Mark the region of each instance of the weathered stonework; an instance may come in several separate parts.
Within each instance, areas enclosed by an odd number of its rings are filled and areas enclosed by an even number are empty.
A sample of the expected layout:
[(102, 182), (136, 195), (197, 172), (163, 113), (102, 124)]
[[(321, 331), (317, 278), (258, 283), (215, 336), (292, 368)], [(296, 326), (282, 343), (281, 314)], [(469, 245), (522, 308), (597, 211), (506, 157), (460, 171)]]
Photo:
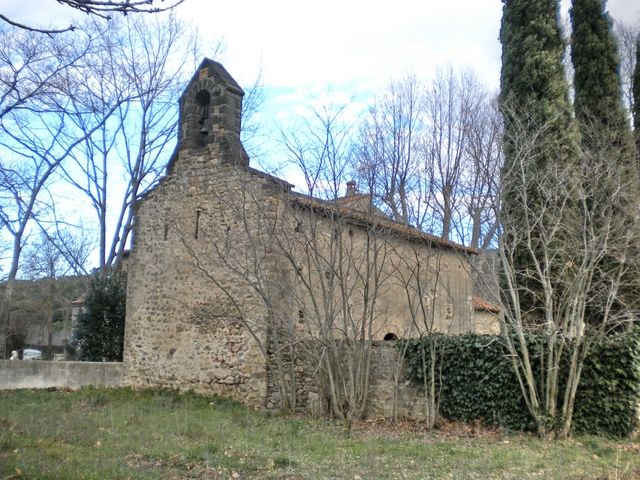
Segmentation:
[[(408, 309), (408, 299), (422, 299), (431, 305), (428, 316), (432, 330), (447, 333), (483, 331), (498, 324), (478, 325), (473, 313), (471, 277), (467, 249), (395, 223), (373, 208), (366, 196), (357, 195), (353, 184), (348, 196), (333, 202), (323, 202), (294, 193), (287, 182), (253, 169), (239, 139), (242, 90), (221, 65), (206, 59), (180, 99), (180, 141), (165, 178), (136, 206), (134, 243), (128, 262), (128, 288), (124, 359), (127, 383), (136, 387), (157, 386), (186, 389), (229, 396), (256, 407), (277, 408), (281, 403), (282, 381), (294, 389), (297, 410), (320, 413), (324, 404), (319, 386), (319, 356), (303, 350), (305, 339), (323, 338), (326, 345), (342, 334), (365, 341), (382, 340), (385, 336), (416, 337), (420, 331)], [(316, 298), (341, 268), (349, 270), (346, 288), (357, 287), (374, 253), (377, 259), (376, 298), (353, 294), (332, 314), (333, 293), (321, 302)], [(369, 410), (377, 414), (388, 414), (390, 371), (396, 368), (396, 350), (376, 347), (372, 354), (372, 392)], [(398, 412), (413, 417), (417, 401), (411, 387), (401, 386), (402, 399), (395, 402)], [(424, 291), (408, 293), (403, 281), (411, 283), (416, 262), (420, 262)], [(342, 260), (325, 267), (323, 261), (339, 239)], [(362, 316), (371, 322), (359, 333), (357, 321)], [(329, 317), (329, 323), (312, 322), (313, 317)], [(335, 320), (335, 332), (322, 330)]]
[[(124, 362), (127, 369), (127, 383), (136, 386), (162, 386), (225, 395), (255, 406), (264, 406), (266, 394), (266, 362), (256, 340), (242, 325), (221, 290), (243, 299), (247, 312), (256, 317), (265, 316), (264, 306), (248, 292), (241, 292), (229, 274), (207, 259), (204, 253), (210, 242), (228, 237), (237, 213), (218, 200), (223, 199), (232, 203), (241, 182), (234, 178), (238, 165), (246, 164), (246, 156), (239, 141), (239, 114), (242, 92), (222, 67), (214, 62), (206, 61), (181, 99), (181, 143), (167, 176), (137, 207), (134, 245), (130, 256)], [(203, 115), (194, 99), (203, 88), (212, 91), (211, 111)], [(234, 245), (241, 249), (245, 241), (237, 228), (230, 232)], [(217, 288), (203, 279), (204, 272), (214, 274), (219, 284)], [(199, 115), (203, 116), (207, 132), (200, 133)], [(265, 334), (257, 329), (258, 340)]]

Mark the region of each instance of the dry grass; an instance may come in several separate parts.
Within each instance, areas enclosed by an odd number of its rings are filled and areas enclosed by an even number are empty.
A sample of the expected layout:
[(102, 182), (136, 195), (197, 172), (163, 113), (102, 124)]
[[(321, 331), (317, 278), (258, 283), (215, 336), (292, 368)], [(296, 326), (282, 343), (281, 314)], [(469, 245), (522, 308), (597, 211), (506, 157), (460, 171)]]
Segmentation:
[(84, 389), (76, 392), (17, 391), (0, 393), (0, 478), (61, 479), (347, 479), (487, 479), (629, 479), (640, 478), (640, 444), (589, 437), (549, 443), (527, 435), (508, 435), (474, 425), (444, 423), (439, 430), (428, 432), (418, 423), (374, 419), (355, 424), (349, 431), (342, 425), (323, 420), (286, 417), (255, 411), (224, 399), (162, 391), (147, 391)]

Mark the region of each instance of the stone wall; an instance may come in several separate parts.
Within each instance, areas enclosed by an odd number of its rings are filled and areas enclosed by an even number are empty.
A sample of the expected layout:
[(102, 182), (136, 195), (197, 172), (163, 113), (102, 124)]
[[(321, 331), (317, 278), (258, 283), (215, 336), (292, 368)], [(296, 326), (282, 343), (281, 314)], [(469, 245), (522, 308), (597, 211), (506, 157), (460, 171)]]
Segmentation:
[[(243, 254), (253, 248), (254, 242), (246, 233), (253, 219), (238, 213), (246, 195), (262, 198), (265, 178), (251, 174), (247, 166), (248, 160), (239, 141), (242, 91), (220, 64), (205, 59), (180, 99), (180, 142), (178, 150), (170, 164), (167, 177), (137, 205), (135, 234), (129, 264), (124, 360), (127, 370), (127, 382), (134, 386), (170, 387), (224, 395), (254, 406), (265, 406), (267, 392), (266, 353), (266, 330), (268, 315), (257, 291), (237, 281), (238, 272), (234, 271)], [(238, 262), (225, 263), (221, 258), (237, 258)]]
[(124, 386), (124, 367), (123, 363), (99, 362), (73, 362), (29, 361), (18, 361), (0, 360), (0, 390), (5, 390), (27, 388), (33, 389), (54, 387), (59, 388), (69, 387), (76, 388), (89, 385), (94, 386), (119, 387)]
[[(370, 418), (383, 417), (390, 418), (394, 416), (398, 418), (424, 419), (424, 396), (417, 387), (405, 379), (403, 370), (402, 353), (396, 341), (370, 341), (371, 359), (369, 383), (369, 393), (365, 415)], [(292, 366), (292, 378), (295, 378), (296, 398), (296, 412), (320, 416), (327, 414), (327, 402), (321, 389), (321, 369), (319, 363), (321, 346), (317, 340), (308, 340), (304, 342), (304, 348), (300, 348)], [(280, 393), (276, 385), (276, 380), (273, 376), (277, 370), (276, 358), (271, 354), (269, 365), (270, 376), (267, 406), (271, 409), (278, 409), (281, 404)], [(284, 360), (288, 361), (290, 357), (286, 356)]]
[(499, 335), (501, 330), (500, 323), (500, 312), (490, 311), (477, 308), (474, 313), (474, 325), (473, 332), (482, 335)]
[(388, 342), (374, 342), (372, 346), (373, 351), (372, 360), (369, 398), (367, 409), (367, 417), (385, 417), (390, 418), (395, 415), (399, 418), (424, 419), (424, 394), (404, 377), (402, 357), (402, 353), (395, 341)]
[(229, 396), (250, 405), (263, 406), (266, 398), (265, 332), (267, 313), (261, 300), (249, 286), (238, 281), (234, 272), (223, 262), (217, 248), (228, 248), (227, 258), (238, 258), (240, 254), (252, 248), (251, 239), (244, 235), (245, 226), (237, 214), (238, 197), (248, 192), (244, 188), (260, 193), (260, 182), (243, 175), (234, 165), (222, 162), (213, 146), (198, 152), (182, 152), (173, 172), (138, 206), (135, 242), (130, 256), (124, 362), (127, 366), (127, 379), (133, 386), (156, 386), (186, 389)]
[[(283, 246), (282, 263), (289, 269), (289, 278), (283, 277), (278, 283), (286, 288), (291, 311), (299, 311), (308, 320), (306, 335), (317, 336), (321, 326), (313, 324), (329, 314), (322, 306), (329, 303), (338, 316), (348, 308), (356, 318), (364, 311), (369, 312), (365, 321), (371, 322), (371, 332), (363, 340), (383, 340), (388, 333), (400, 338), (411, 338), (426, 330), (450, 334), (457, 334), (492, 328), (488, 325), (475, 325), (478, 321), (498, 324), (495, 319), (475, 318), (473, 310), (473, 291), (468, 254), (461, 248), (445, 248), (416, 237), (375, 225), (376, 217), (366, 215), (364, 220), (371, 220), (372, 225), (360, 224), (322, 212), (321, 208), (307, 209), (292, 207), (286, 195), (280, 202), (279, 222), (275, 233), (279, 238), (278, 246)], [(354, 333), (346, 333), (342, 317), (333, 321), (341, 327), (340, 333), (352, 338), (360, 338)], [(299, 278), (293, 273), (296, 268)], [(358, 331), (362, 325), (355, 325)]]

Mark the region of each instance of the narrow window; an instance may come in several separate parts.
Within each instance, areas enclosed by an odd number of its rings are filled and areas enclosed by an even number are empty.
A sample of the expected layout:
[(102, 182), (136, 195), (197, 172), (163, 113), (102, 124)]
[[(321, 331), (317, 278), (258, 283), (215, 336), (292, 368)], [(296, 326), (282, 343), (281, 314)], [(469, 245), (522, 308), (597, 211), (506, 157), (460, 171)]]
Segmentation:
[(198, 239), (199, 233), (199, 224), (201, 212), (200, 210), (196, 210), (195, 227), (195, 236), (194, 234), (195, 239)]
[(167, 224), (165, 224), (164, 229), (163, 239), (166, 241), (168, 239), (169, 225)]
[(304, 323), (305, 319), (305, 315), (303, 310), (298, 310), (298, 322), (302, 324)]
[(297, 233), (301, 233), (303, 227), (303, 223), (302, 221), (298, 221), (294, 230)]

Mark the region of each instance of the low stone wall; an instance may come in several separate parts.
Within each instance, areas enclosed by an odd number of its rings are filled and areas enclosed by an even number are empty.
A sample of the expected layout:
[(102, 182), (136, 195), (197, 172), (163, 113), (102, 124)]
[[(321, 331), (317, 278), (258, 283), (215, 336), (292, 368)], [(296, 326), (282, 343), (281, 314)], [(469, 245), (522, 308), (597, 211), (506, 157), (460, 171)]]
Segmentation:
[[(371, 361), (366, 416), (370, 418), (383, 417), (396, 417), (423, 420), (425, 396), (418, 388), (405, 378), (403, 368), (402, 353), (396, 341), (372, 341), (370, 345), (371, 351)], [(297, 357), (292, 369), (290, 364), (291, 360), (288, 355), (284, 355), (282, 360), (286, 368), (294, 372), (296, 392), (296, 412), (322, 416), (326, 411), (327, 406), (321, 391), (321, 370), (318, 362), (321, 356), (320, 350), (321, 346), (312, 340), (304, 342), (304, 348), (297, 353), (303, 356), (305, 351), (308, 356), (304, 359)], [(276, 360), (272, 353), (268, 367), (269, 377), (267, 396), (267, 408), (276, 409), (280, 407), (281, 401), (275, 378), (277, 367)], [(290, 375), (286, 374), (287, 387), (291, 388)], [(309, 352), (317, 352), (309, 358)]]
[(31, 360), (21, 361), (0, 360), (0, 390), (6, 390), (27, 388), (32, 389), (57, 387), (62, 388), (66, 387), (75, 388), (89, 385), (96, 386), (119, 387), (124, 385), (124, 367), (123, 363), (97, 362), (65, 362), (35, 361)]
[(405, 378), (404, 371), (403, 353), (395, 341), (384, 341), (382, 342), (373, 342), (371, 360), (369, 394), (366, 413), (367, 417), (385, 417), (390, 418), (395, 417), (424, 420), (425, 395), (421, 390)]

